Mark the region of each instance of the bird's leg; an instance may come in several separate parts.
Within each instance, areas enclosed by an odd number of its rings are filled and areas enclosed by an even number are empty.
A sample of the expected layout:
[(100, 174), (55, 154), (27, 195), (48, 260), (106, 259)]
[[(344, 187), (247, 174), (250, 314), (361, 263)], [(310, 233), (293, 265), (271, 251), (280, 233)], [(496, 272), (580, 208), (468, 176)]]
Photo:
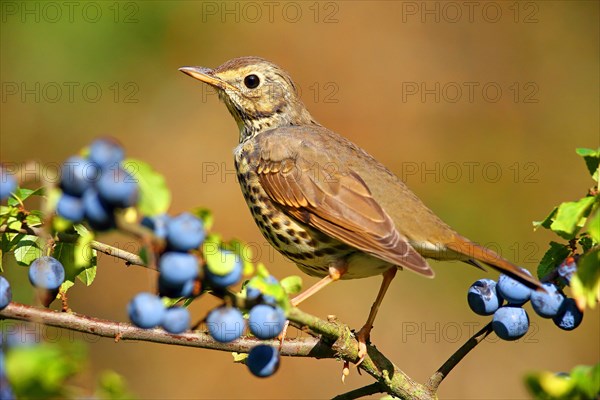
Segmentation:
[(295, 307), (299, 305), (300, 303), (313, 295), (329, 284), (336, 281), (340, 279), (347, 270), (347, 266), (345, 262), (337, 264), (332, 264), (329, 268), (329, 274), (323, 278), (315, 284), (291, 300), (292, 305)]
[(397, 271), (396, 266), (386, 271), (383, 275), (383, 280), (375, 301), (372, 306), (366, 323), (359, 331), (356, 336), (359, 343), (359, 349), (358, 353), (359, 359), (357, 366), (362, 362), (367, 354), (367, 346), (366, 344), (369, 339), (370, 333), (373, 327), (373, 324), (381, 303), (391, 282), (395, 276)]
[[(340, 279), (343, 274), (347, 271), (347, 266), (344, 261), (337, 264), (332, 264), (329, 268), (329, 274), (308, 289), (291, 300), (291, 304), (295, 307), (308, 298), (313, 295), (324, 287), (331, 283)], [(282, 346), (287, 332), (289, 321), (286, 321), (283, 329), (279, 336), (280, 340), (280, 350)]]

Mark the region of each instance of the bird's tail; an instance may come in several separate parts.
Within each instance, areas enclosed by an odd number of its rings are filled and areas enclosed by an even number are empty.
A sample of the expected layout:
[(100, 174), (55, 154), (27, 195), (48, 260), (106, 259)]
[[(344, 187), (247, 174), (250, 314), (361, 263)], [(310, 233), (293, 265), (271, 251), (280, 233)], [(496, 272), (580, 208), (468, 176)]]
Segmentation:
[(522, 271), (520, 268), (503, 258), (492, 250), (476, 244), (456, 233), (453, 242), (447, 243), (447, 247), (451, 250), (469, 257), (471, 259), (479, 261), (520, 282), (533, 289), (538, 289), (542, 288), (542, 284), (535, 278)]

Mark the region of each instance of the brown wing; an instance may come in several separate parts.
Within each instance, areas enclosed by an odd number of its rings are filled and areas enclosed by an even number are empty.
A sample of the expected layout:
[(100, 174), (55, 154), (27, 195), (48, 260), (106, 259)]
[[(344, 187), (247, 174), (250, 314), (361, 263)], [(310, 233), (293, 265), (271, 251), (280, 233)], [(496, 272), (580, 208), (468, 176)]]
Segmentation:
[(365, 182), (353, 171), (331, 164), (324, 167), (315, 164), (311, 165), (299, 156), (277, 159), (263, 153), (260, 158), (257, 170), (260, 183), (270, 198), (282, 207), (285, 212), (305, 223), (347, 244), (392, 264), (407, 268), (426, 276), (433, 277), (434, 273), (425, 260), (396, 229), (390, 217), (375, 200)]

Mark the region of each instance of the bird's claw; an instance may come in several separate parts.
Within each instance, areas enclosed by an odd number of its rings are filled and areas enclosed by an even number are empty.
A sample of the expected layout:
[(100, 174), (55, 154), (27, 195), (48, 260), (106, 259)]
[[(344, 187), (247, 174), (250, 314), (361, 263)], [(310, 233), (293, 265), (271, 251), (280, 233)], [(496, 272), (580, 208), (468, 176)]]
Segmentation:
[(359, 359), (356, 364), (357, 368), (364, 360), (367, 354), (367, 341), (369, 340), (370, 332), (369, 327), (365, 326), (356, 334), (356, 338), (358, 342), (358, 355)]

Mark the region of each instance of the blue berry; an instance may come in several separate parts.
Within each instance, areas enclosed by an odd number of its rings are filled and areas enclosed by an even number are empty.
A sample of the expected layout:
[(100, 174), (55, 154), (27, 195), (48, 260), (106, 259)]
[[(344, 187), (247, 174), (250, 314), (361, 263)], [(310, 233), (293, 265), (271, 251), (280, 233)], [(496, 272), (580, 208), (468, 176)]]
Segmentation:
[(558, 269), (558, 273), (565, 281), (567, 285), (569, 285), (573, 275), (577, 272), (577, 265), (574, 257), (568, 257), (559, 265)]
[(65, 277), (65, 271), (63, 266), (59, 261), (52, 257), (44, 256), (33, 261), (30, 266), (28, 273), (30, 282), (37, 287), (49, 290), (53, 290), (59, 288), (64, 281)]
[(158, 263), (160, 275), (164, 280), (165, 284), (174, 286), (178, 285), (182, 285), (186, 282), (195, 279), (198, 275), (198, 263), (196, 257), (189, 253), (169, 252), (165, 252), (160, 258)]
[(496, 281), (489, 279), (481, 279), (472, 284), (468, 291), (467, 301), (470, 307), (477, 315), (492, 315), (502, 304), (502, 300), (498, 295), (496, 289)]
[(5, 199), (9, 197), (11, 193), (15, 191), (17, 187), (17, 182), (14, 176), (8, 173), (4, 168), (0, 167), (0, 201)]
[[(4, 400), (8, 400), (17, 399), (8, 380), (5, 374), (4, 367), (0, 371), (0, 399)], [(4, 361), (4, 354), (0, 348), (0, 365), (4, 366), (3, 365)]]
[(242, 313), (238, 309), (233, 307), (222, 306), (214, 309), (207, 315), (206, 323), (210, 334), (216, 341), (224, 343), (230, 342), (238, 338), (242, 335), (244, 329), (245, 323)]
[(139, 191), (137, 181), (133, 176), (120, 167), (116, 168), (104, 170), (102, 175), (97, 185), (97, 189), (100, 196), (106, 203), (115, 207), (125, 208), (135, 205), (138, 199)]
[(124, 159), (124, 150), (116, 140), (111, 138), (102, 138), (96, 140), (90, 145), (89, 152), (89, 158), (103, 169), (113, 167), (121, 163)]
[[(501, 297), (507, 300), (510, 305), (521, 305), (525, 303), (529, 300), (532, 290), (525, 285), (506, 275), (501, 274), (498, 281), (496, 288)], [(523, 272), (531, 276), (531, 274), (528, 270), (521, 268)]]
[(191, 320), (189, 311), (185, 308), (176, 306), (167, 309), (163, 318), (161, 325), (167, 332), (174, 334), (178, 334), (184, 332), (189, 329)]
[(64, 192), (59, 199), (56, 209), (57, 214), (66, 219), (73, 222), (81, 222), (84, 218), (84, 208), (82, 199), (78, 197), (72, 196)]
[(200, 219), (189, 213), (186, 212), (174, 217), (167, 223), (167, 240), (169, 248), (179, 251), (185, 251), (197, 249), (204, 240), (205, 236), (205, 233), (202, 221)]
[(152, 230), (155, 236), (161, 239), (165, 239), (167, 235), (167, 224), (170, 219), (170, 216), (166, 214), (155, 215), (157, 216), (148, 217), (144, 217), (141, 222), (142, 225)]
[(279, 335), (282, 331), (285, 325), (286, 319), (285, 314), (281, 308), (265, 304), (258, 304), (250, 309), (248, 322), (250, 330), (258, 339), (270, 339)]
[(547, 290), (532, 291), (530, 300), (533, 309), (538, 315), (544, 318), (551, 318), (556, 315), (564, 299), (564, 297), (553, 283), (543, 283), (543, 288)]
[(222, 289), (235, 284), (241, 280), (243, 269), (242, 263), (239, 256), (232, 252), (224, 249), (221, 253), (221, 257), (235, 257), (235, 262), (233, 268), (228, 274), (223, 275), (219, 275), (211, 272), (210, 268), (206, 268), (206, 277), (211, 286), (218, 289)]
[(579, 310), (574, 299), (570, 298), (566, 298), (563, 302), (557, 314), (553, 318), (553, 322), (560, 328), (568, 331), (572, 330), (576, 328), (581, 324), (583, 317), (583, 312)]
[(68, 194), (79, 197), (88, 189), (92, 187), (94, 183), (98, 181), (100, 174), (100, 172), (96, 164), (88, 160), (78, 156), (72, 156), (63, 163), (61, 171), (61, 181), (60, 185), (63, 191)]
[[(276, 299), (272, 296), (263, 294), (258, 288), (254, 287), (253, 279), (263, 279), (256, 277), (249, 281), (246, 287), (246, 298), (251, 301), (257, 301), (261, 300), (263, 302), (267, 304), (276, 305)], [(266, 278), (266, 282), (270, 284), (277, 284), (278, 280), (272, 275), (270, 275)]]
[(84, 214), (92, 229), (100, 231), (107, 230), (115, 227), (114, 212), (113, 208), (105, 203), (94, 189), (90, 189), (84, 193), (83, 198)]
[(4, 309), (11, 302), (12, 298), (12, 291), (9, 282), (2, 276), (0, 276), (0, 310)]
[(247, 366), (252, 374), (258, 377), (268, 377), (274, 374), (278, 369), (280, 362), (280, 357), (278, 351), (274, 347), (263, 344), (259, 344), (251, 349), (246, 362)]
[(504, 340), (510, 341), (518, 339), (525, 335), (529, 327), (529, 319), (525, 310), (520, 307), (506, 306), (498, 309), (494, 314), (492, 322), (492, 327), (497, 336)]
[(150, 293), (143, 292), (138, 294), (132, 299), (128, 305), (128, 311), (129, 317), (132, 323), (140, 328), (147, 329), (154, 328), (162, 323), (166, 311), (163, 303), (159, 297)]
[(193, 293), (196, 280), (194, 279), (188, 280), (181, 284), (170, 284), (165, 281), (164, 277), (159, 276), (158, 286), (159, 292), (161, 296), (165, 296), (171, 298), (190, 297)]

